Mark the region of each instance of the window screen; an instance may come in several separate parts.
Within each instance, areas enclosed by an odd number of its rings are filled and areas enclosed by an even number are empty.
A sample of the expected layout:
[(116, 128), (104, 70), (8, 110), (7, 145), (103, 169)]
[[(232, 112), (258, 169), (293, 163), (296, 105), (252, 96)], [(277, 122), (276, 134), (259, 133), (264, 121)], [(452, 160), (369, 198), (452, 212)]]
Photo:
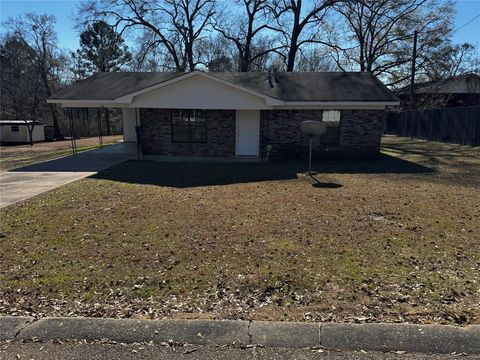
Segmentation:
[(206, 110), (171, 110), (172, 136), (172, 141), (176, 143), (203, 143), (207, 142), (207, 114)]

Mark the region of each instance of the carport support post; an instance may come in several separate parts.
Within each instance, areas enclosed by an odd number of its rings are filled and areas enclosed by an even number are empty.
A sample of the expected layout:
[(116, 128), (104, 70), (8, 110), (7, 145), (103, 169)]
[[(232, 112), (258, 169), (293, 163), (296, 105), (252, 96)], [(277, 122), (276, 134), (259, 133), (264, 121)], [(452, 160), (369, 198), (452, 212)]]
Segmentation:
[(138, 109), (135, 109), (135, 120), (136, 124), (135, 128), (137, 141), (137, 154), (138, 160), (143, 160), (143, 150), (142, 145), (143, 141), (142, 136), (142, 130), (141, 126), (139, 122), (138, 115)]
[(100, 108), (97, 108), (97, 114), (98, 130), (99, 144), (100, 148), (103, 148), (103, 140), (102, 129), (101, 116), (101, 112)]
[(73, 120), (73, 109), (71, 108), (67, 108), (67, 114), (69, 122), (70, 135), (72, 151), (72, 154), (75, 155), (77, 154), (77, 149), (75, 135)]

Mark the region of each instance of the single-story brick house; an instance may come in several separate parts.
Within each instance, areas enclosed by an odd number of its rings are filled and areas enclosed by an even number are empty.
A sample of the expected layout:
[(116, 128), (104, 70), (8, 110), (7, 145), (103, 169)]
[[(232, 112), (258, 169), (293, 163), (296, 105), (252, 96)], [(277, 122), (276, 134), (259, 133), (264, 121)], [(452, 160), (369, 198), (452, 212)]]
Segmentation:
[(280, 159), (301, 156), (308, 145), (308, 138), (300, 132), (300, 123), (305, 120), (315, 120), (325, 122), (329, 129), (321, 138), (315, 139), (314, 148), (315, 152), (360, 157), (374, 157), (378, 155), (383, 128), (385, 106), (398, 105), (399, 101), (374, 75), (364, 72), (321, 72), (209, 73), (195, 71), (187, 73), (145, 73), (129, 72), (97, 73), (49, 98), (47, 102), (60, 104), (64, 107), (114, 107), (123, 109), (124, 138), (126, 142), (137, 142), (137, 131), (141, 132), (143, 155), (163, 156), (212, 157), (238, 159), (263, 159), (267, 157)]

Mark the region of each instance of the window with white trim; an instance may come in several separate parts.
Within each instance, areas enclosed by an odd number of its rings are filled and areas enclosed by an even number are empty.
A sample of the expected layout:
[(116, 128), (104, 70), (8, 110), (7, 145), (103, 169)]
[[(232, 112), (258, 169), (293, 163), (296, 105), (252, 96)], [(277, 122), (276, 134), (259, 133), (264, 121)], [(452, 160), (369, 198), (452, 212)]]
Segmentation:
[(322, 122), (327, 126), (327, 130), (320, 138), (321, 144), (331, 145), (335, 145), (339, 143), (340, 131), (341, 110), (324, 110), (322, 114)]

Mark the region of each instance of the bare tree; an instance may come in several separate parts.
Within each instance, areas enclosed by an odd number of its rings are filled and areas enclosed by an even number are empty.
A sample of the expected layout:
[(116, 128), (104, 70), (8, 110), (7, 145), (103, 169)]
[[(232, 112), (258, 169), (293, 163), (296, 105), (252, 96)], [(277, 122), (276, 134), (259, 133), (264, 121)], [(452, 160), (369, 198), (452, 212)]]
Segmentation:
[[(214, 24), (214, 28), (225, 38), (233, 43), (236, 48), (238, 56), (238, 71), (243, 72), (251, 71), (253, 66), (257, 60), (261, 59), (270, 53), (278, 50), (282, 47), (273, 45), (273, 41), (268, 41), (266, 37), (260, 38), (267, 30), (277, 30), (270, 25), (271, 21), (269, 0), (235, 0), (234, 4), (241, 9), (233, 16), (227, 16), (226, 12), (232, 12), (230, 1), (228, 11), (224, 12)], [(267, 42), (270, 46), (265, 47)]]
[[(57, 69), (63, 61), (58, 53), (57, 44), (57, 38), (55, 30), (55, 17), (46, 14), (38, 15), (33, 13), (29, 13), (24, 16), (13, 19), (9, 19), (6, 23), (7, 28), (11, 30), (15, 37), (21, 41), (32, 50), (33, 57), (33, 61), (37, 69), (47, 98), (51, 96), (56, 90), (57, 79), (55, 77)], [(63, 137), (60, 131), (58, 120), (58, 114), (55, 104), (48, 104), (53, 122), (54, 130), (54, 137), (58, 139)]]
[(208, 71), (217, 72), (229, 72), (236, 71), (235, 62), (235, 50), (233, 44), (218, 33), (217, 35), (205, 39), (200, 42), (197, 48), (197, 51), (202, 64)]
[(345, 22), (347, 36), (330, 43), (337, 66), (343, 70), (354, 69), (371, 72), (378, 76), (388, 78), (391, 85), (403, 82), (410, 76), (408, 71), (412, 58), (412, 47), (414, 30), (418, 30), (417, 69), (422, 68), (430, 53), (446, 40), (451, 30), (449, 20), (453, 7), (451, 1), (439, 4), (434, 0), (364, 0), (356, 2), (346, 2), (335, 6), (335, 10), (341, 15)]
[(88, 0), (82, 4), (80, 11), (83, 24), (99, 20), (106, 20), (122, 35), (125, 31), (132, 30), (138, 37), (138, 33), (143, 42), (140, 54), (146, 57), (148, 53), (158, 47), (162, 47), (174, 65), (176, 71), (194, 70), (199, 63), (195, 48), (197, 43), (205, 34), (215, 13), (215, 0), (114, 0), (110, 1)]
[(478, 59), (475, 55), (475, 47), (471, 44), (465, 43), (455, 45), (447, 44), (430, 56), (427, 63), (423, 66), (424, 72), (422, 75), (428, 80), (438, 80), (447, 79), (468, 73), (479, 73), (479, 68)]
[(306, 71), (315, 72), (328, 71), (332, 71), (336, 70), (336, 64), (332, 59), (330, 55), (330, 50), (326, 48), (315, 45), (313, 47), (305, 49), (301, 49), (299, 58), (296, 67), (298, 71)]
[(33, 145), (33, 132), (39, 111), (40, 81), (39, 71), (34, 62), (35, 56), (31, 48), (15, 36), (8, 36), (0, 46), (0, 65), (2, 104), (2, 114), (7, 118), (11, 118), (24, 121), (28, 131), (30, 145)]
[[(274, 14), (277, 24), (276, 30), (282, 34), (284, 47), (287, 50), (284, 56), (286, 64), (286, 71), (293, 71), (295, 68), (295, 63), (297, 59), (297, 55), (302, 46), (308, 44), (324, 44), (324, 42), (320, 37), (321, 25), (328, 10), (337, 4), (345, 1), (343, 0), (316, 0), (308, 1), (308, 5), (304, 5), (302, 0), (271, 0), (270, 8)], [(357, 0), (350, 0), (354, 4)]]

